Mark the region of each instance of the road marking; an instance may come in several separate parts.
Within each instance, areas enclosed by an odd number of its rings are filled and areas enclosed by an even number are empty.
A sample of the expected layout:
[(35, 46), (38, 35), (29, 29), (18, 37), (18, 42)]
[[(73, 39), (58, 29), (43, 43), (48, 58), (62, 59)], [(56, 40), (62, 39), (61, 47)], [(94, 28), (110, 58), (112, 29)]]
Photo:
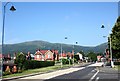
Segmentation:
[(97, 70), (94, 69), (90, 72), (95, 72)]
[(99, 79), (99, 77), (97, 77), (95, 81), (98, 81)]
[(97, 72), (93, 75), (89, 81), (92, 81), (98, 73), (99, 71), (98, 69)]

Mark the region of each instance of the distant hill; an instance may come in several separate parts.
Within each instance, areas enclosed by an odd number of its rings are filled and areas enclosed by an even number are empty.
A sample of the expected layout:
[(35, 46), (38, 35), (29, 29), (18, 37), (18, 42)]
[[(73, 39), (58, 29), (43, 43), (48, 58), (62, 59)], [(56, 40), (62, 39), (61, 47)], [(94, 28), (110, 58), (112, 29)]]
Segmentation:
[[(58, 49), (59, 50), (59, 54), (61, 49), (61, 44), (59, 43), (52, 43), (44, 41), (29, 41), (27, 42), (20, 43), (14, 44), (8, 44), (4, 45), (5, 47), (4, 55), (5, 54), (9, 54), (7, 53), (13, 54), (15, 52), (21, 52), (21, 51), (25, 53), (27, 53), (29, 51), (34, 54), (37, 49), (43, 49), (41, 50), (50, 49)], [(75, 52), (78, 52), (82, 50), (86, 53), (90, 51), (99, 52), (104, 52), (106, 47), (107, 47), (107, 43), (106, 43), (93, 47), (82, 46), (76, 45), (74, 47)], [(62, 44), (62, 49), (67, 52), (70, 51), (70, 53), (73, 49), (73, 45), (67, 44)], [(1, 53), (1, 49), (0, 50)], [(1, 48), (1, 45), (0, 47)]]

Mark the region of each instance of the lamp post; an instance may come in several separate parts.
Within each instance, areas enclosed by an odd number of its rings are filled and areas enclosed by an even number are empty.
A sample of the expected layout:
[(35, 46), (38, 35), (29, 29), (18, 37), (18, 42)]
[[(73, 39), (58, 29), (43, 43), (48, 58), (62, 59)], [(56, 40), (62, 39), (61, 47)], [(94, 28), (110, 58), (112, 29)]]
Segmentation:
[[(111, 37), (110, 32), (108, 37), (110, 41), (110, 55), (111, 63), (111, 67), (115, 67), (114, 66), (112, 58), (112, 50), (111, 41)], [(105, 28), (103, 24), (101, 28)], [(105, 37), (107, 36), (102, 36)]]
[[(63, 52), (62, 47), (62, 42), (61, 45), (61, 69), (63, 64), (62, 63), (62, 50)], [(67, 37), (64, 38), (67, 39)]]
[[(74, 48), (75, 48), (73, 43), (73, 67), (74, 65)], [(78, 44), (78, 42), (75, 42), (75, 44)]]
[[(11, 9), (10, 7), (10, 11), (15, 11), (16, 10), (13, 5), (11, 2), (8, 2), (4, 5), (3, 9), (4, 7), (3, 11), (4, 9), (3, 14), (3, 21), (2, 34), (2, 62), (1, 66), (2, 64), (1, 69), (1, 76), (2, 76), (3, 68), (3, 60), (4, 48), (4, 33), (5, 21), (6, 8), (6, 6), (10, 3), (12, 4)], [(1, 78), (2, 78), (2, 77), (1, 77)]]
[(62, 67), (62, 42), (61, 44), (61, 69)]

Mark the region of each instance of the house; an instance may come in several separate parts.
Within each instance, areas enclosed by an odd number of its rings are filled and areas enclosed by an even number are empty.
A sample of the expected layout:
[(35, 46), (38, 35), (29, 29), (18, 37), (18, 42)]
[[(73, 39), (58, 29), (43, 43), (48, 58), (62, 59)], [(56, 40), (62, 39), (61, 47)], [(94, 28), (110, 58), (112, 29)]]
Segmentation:
[[(42, 53), (44, 51), (39, 50), (37, 50), (35, 54), (34, 60), (44, 61), (44, 53)], [(47, 51), (45, 50), (44, 50), (45, 53)]]
[(97, 57), (97, 61), (100, 62), (102, 57), (103, 56), (98, 55)]
[(79, 55), (79, 58), (82, 62), (83, 58), (83, 55), (82, 54), (78, 52), (76, 55)]
[(55, 60), (59, 60), (58, 51), (59, 50), (37, 50), (35, 54), (34, 60), (44, 61), (49, 60), (53, 60), (51, 61)]
[(67, 59), (67, 52), (66, 54), (64, 50), (62, 54), (60, 52), (59, 57), (60, 60), (62, 58)]
[(34, 56), (35, 58), (34, 54), (30, 54), (31, 56), (31, 60), (34, 60)]
[[(15, 65), (13, 60), (11, 60), (11, 57), (10, 54), (0, 54), (0, 59), (2, 59), (3, 58), (3, 62), (2, 63), (3, 63), (3, 71), (8, 71), (8, 70), (13, 73), (17, 72), (17, 67), (16, 67), (16, 64)], [(1, 61), (2, 61), (2, 60)]]
[(68, 58), (71, 59), (73, 58), (73, 51), (72, 53), (70, 52), (65, 53), (65, 51), (63, 51), (62, 56), (60, 52), (59, 56), (61, 60), (61, 58), (68, 59)]

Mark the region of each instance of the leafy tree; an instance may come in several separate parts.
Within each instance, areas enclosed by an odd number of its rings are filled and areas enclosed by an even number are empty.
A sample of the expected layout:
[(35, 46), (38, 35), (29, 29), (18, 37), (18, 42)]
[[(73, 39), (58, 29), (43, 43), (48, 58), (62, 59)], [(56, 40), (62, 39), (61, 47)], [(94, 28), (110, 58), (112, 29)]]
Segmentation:
[(87, 55), (90, 60), (93, 61), (97, 61), (97, 55), (93, 52), (89, 52)]
[(74, 59), (76, 59), (76, 61), (80, 60), (79, 55), (74, 55)]
[[(111, 40), (111, 44), (113, 55), (114, 58), (120, 58), (120, 16), (119, 16), (113, 28), (112, 29), (112, 34), (110, 34)], [(110, 42), (110, 39), (109, 40)]]
[(97, 57), (99, 55), (103, 57), (105, 56), (105, 54), (100, 52), (98, 54), (97, 52)]
[(26, 61), (26, 56), (21, 52), (19, 53), (18, 53), (15, 60), (15, 65), (16, 63), (19, 70), (24, 70), (24, 64)]

